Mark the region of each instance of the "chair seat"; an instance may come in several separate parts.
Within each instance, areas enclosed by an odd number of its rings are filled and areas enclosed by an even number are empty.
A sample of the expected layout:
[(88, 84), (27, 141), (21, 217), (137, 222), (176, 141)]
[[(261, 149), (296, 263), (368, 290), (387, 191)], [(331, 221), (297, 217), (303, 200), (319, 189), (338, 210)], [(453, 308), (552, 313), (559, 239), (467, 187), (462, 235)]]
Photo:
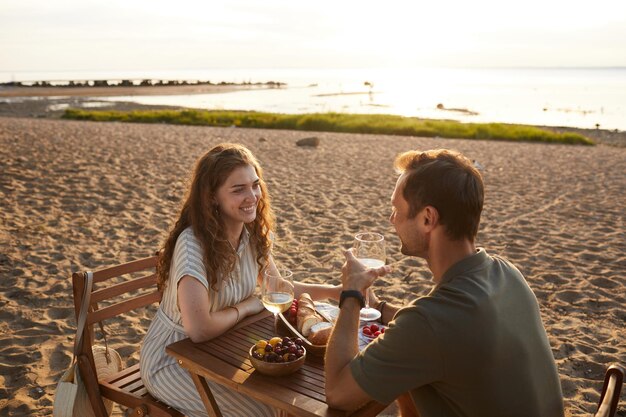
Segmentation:
[(141, 379), (139, 364), (137, 364), (99, 381), (100, 390), (102, 396), (126, 407), (133, 408), (144, 406), (147, 414), (153, 417), (167, 416), (184, 417), (183, 414), (156, 399), (149, 394)]

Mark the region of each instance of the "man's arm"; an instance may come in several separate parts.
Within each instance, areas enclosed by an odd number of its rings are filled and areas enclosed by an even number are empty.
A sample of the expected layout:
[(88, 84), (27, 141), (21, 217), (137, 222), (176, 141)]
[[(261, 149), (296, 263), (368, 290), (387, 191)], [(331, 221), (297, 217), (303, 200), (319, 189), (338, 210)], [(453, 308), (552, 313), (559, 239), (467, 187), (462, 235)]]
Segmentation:
[[(355, 409), (372, 399), (361, 388), (352, 375), (350, 364), (352, 360), (358, 353), (358, 336), (360, 304), (356, 298), (346, 298), (341, 306), (338, 318), (333, 329), (327, 348), (325, 362), (326, 384), (326, 395), (327, 403), (332, 407), (347, 410)], [(391, 271), (389, 265), (378, 268), (367, 268), (356, 259), (351, 250), (345, 252), (346, 262), (342, 269), (342, 290), (355, 290), (364, 292), (378, 276), (382, 276)]]
[(360, 305), (356, 299), (349, 298), (344, 301), (327, 346), (325, 362), (326, 376), (326, 396), (327, 402), (330, 407), (347, 410), (353, 410), (372, 399), (362, 390), (353, 377), (350, 368), (350, 362), (358, 354), (358, 333)]

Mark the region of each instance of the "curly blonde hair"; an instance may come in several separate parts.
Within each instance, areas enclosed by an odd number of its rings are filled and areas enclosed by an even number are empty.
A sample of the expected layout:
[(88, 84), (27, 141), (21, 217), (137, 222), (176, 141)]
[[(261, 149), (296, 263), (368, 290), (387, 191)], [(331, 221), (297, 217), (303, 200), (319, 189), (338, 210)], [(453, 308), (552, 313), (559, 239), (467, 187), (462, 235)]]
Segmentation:
[(212, 148), (197, 161), (192, 177), (192, 181), (176, 222), (161, 250), (157, 268), (157, 281), (159, 290), (163, 291), (167, 285), (173, 254), (178, 237), (187, 227), (191, 227), (195, 236), (201, 243), (203, 250), (203, 259), (209, 284), (213, 290), (219, 291), (223, 279), (233, 271), (236, 263), (236, 255), (226, 237), (223, 221), (216, 211), (212, 202), (219, 188), (236, 168), (248, 165), (254, 168), (259, 179), (262, 194), (257, 206), (257, 215), (254, 221), (246, 226), (250, 235), (250, 242), (256, 253), (256, 260), (260, 268), (265, 268), (271, 249), (270, 233), (274, 230), (274, 217), (266, 184), (263, 179), (262, 170), (257, 160), (247, 148), (239, 144), (223, 143)]

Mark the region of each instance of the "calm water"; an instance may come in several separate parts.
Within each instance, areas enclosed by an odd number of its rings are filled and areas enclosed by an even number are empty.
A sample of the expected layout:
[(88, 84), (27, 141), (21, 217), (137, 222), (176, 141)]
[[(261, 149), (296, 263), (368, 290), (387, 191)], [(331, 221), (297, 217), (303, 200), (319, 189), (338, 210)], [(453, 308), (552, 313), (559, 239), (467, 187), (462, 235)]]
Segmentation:
[(0, 81), (127, 79), (139, 80), (143, 78), (239, 82), (256, 82), (279, 81), (288, 83), (286, 88), (242, 91), (228, 93), (172, 96), (130, 96), (112, 97), (98, 100), (131, 101), (143, 104), (159, 104), (214, 109), (254, 110), (287, 113), (326, 112), (381, 113), (430, 118), (459, 120), (465, 122), (499, 122), (592, 128), (599, 124), (601, 128), (626, 130), (626, 68), (610, 69), (429, 69), (407, 70), (369, 70), (365, 69), (337, 70), (273, 69), (148, 72), (18, 73), (0, 73)]

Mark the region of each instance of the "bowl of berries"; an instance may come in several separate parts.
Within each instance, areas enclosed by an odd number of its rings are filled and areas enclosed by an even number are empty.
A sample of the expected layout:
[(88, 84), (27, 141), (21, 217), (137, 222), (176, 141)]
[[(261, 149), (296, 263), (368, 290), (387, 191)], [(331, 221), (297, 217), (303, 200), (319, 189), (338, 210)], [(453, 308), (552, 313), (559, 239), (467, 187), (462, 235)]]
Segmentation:
[(254, 368), (262, 374), (273, 376), (281, 376), (288, 375), (297, 371), (304, 364), (306, 356), (306, 349), (304, 348), (302, 339), (298, 338), (282, 337), (274, 337), (269, 340), (259, 340), (250, 348), (249, 355), (250, 360)]
[(385, 328), (383, 325), (371, 324), (370, 325), (366, 325), (361, 329), (361, 333), (364, 338), (369, 341), (372, 341), (385, 332)]

